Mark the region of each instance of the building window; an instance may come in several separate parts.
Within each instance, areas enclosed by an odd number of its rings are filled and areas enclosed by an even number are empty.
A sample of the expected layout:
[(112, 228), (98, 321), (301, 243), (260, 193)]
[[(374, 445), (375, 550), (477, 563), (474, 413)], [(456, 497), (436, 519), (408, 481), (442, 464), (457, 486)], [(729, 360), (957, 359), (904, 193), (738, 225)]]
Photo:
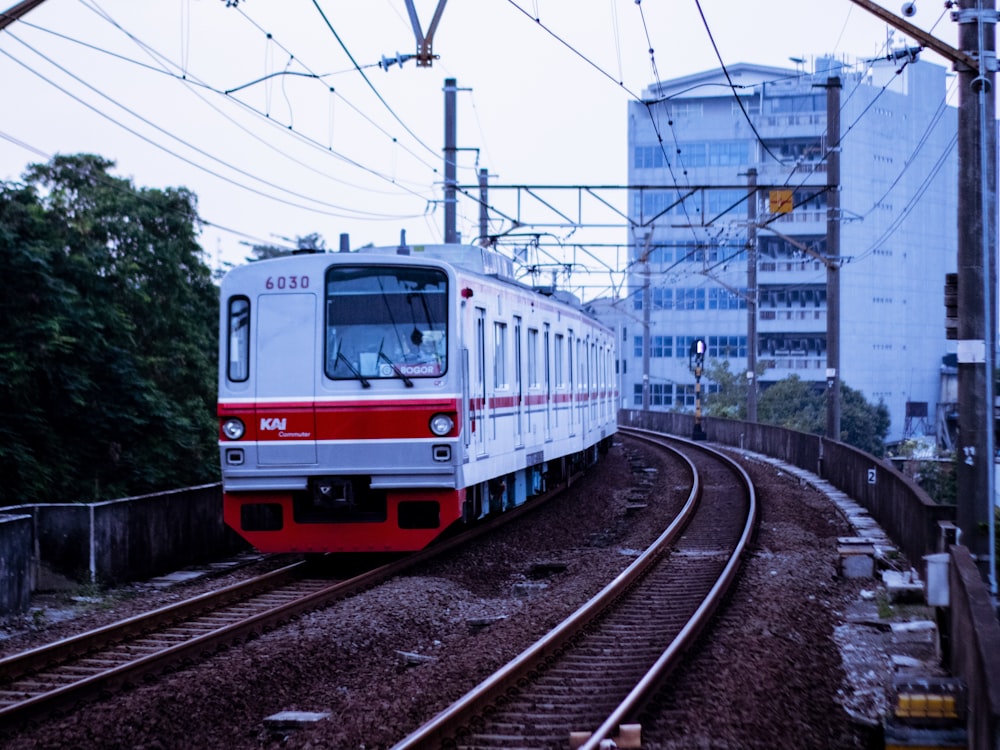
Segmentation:
[(747, 308), (747, 300), (746, 288), (742, 288), (734, 291), (722, 288), (709, 288), (708, 293), (708, 301), (709, 309), (714, 310), (742, 310)]
[(720, 141), (708, 143), (708, 156), (709, 166), (741, 166), (749, 163), (749, 141)]
[(696, 402), (695, 385), (678, 385), (676, 388), (676, 399), (678, 405), (689, 407), (694, 407)]
[(672, 405), (673, 399), (672, 385), (661, 383), (650, 383), (650, 406), (668, 407)]
[[(649, 387), (650, 407), (671, 407), (674, 401), (673, 386), (668, 383), (650, 383)], [(633, 402), (634, 406), (641, 407), (643, 404), (643, 388), (642, 384), (633, 384)]]
[(651, 337), (650, 358), (657, 358), (672, 357), (673, 336), (666, 336), (655, 335)]
[(655, 146), (638, 146), (634, 148), (633, 159), (634, 168), (638, 169), (661, 168), (665, 166), (665, 161), (663, 151), (661, 147), (657, 145)]
[(771, 97), (765, 100), (767, 111), (772, 114), (786, 114), (816, 112), (826, 112), (826, 94), (812, 94), (783, 97)]
[(669, 115), (675, 119), (701, 117), (703, 114), (704, 106), (702, 101), (681, 101), (675, 100), (670, 104)]
[(707, 355), (711, 358), (721, 359), (742, 358), (747, 357), (747, 338), (744, 336), (709, 336), (707, 339)]

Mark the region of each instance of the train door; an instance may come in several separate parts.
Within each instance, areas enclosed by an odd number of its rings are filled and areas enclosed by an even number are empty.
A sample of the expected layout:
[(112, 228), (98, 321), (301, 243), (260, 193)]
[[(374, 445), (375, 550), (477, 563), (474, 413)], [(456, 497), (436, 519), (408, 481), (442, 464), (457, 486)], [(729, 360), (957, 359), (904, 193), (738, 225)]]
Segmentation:
[(553, 404), (553, 428), (559, 430), (564, 420), (562, 414), (563, 404), (562, 399), (565, 394), (565, 371), (564, 366), (565, 336), (561, 333), (555, 333), (553, 344), (553, 385), (555, 393)]
[(597, 401), (599, 385), (598, 370), (597, 347), (595, 342), (591, 341), (590, 345), (589, 368), (590, 415), (593, 423), (598, 417), (598, 405)]
[(543, 370), (545, 405), (545, 440), (552, 440), (552, 383), (550, 347), (551, 340), (550, 325), (545, 322), (543, 332)]
[(515, 446), (524, 446), (523, 431), (523, 388), (522, 365), (522, 321), (520, 316), (514, 316), (514, 339), (513, 343), (514, 355), (514, 374)]
[(580, 424), (582, 434), (586, 437), (588, 429), (588, 423), (587, 404), (589, 393), (588, 362), (587, 351), (588, 346), (586, 339), (577, 338), (577, 358), (579, 371), (578, 388), (578, 401)]
[(486, 385), (487, 381), (486, 364), (485, 309), (476, 307), (475, 324), (475, 379), (472, 384), (471, 397), (475, 442), (477, 455), (482, 456), (487, 455), (486, 438), (487, 426), (485, 422), (487, 413), (486, 394)]
[(533, 443), (536, 439), (537, 423), (537, 393), (540, 383), (538, 356), (538, 345), (539, 333), (537, 329), (528, 327), (527, 336), (527, 351), (526, 355), (527, 373), (527, 384), (529, 395), (529, 400), (527, 412), (527, 429)]
[(316, 296), (309, 293), (262, 295), (258, 297), (256, 352), (256, 405), (258, 445), (258, 463), (263, 464), (313, 464), (317, 462), (314, 404), (317, 367), (316, 346)]
[(569, 433), (571, 436), (576, 434), (575, 426), (576, 424), (576, 386), (577, 378), (574, 364), (575, 360), (574, 350), (575, 342), (573, 330), (569, 329), (567, 332), (567, 361), (568, 383), (568, 407)]

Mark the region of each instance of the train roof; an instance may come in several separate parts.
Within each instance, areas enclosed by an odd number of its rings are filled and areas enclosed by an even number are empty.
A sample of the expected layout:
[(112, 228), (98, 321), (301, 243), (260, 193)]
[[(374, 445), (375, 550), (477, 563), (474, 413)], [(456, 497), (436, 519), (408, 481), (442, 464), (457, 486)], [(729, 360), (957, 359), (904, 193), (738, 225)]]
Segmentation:
[(488, 248), (476, 245), (438, 244), (434, 245), (402, 245), (395, 247), (367, 247), (358, 249), (357, 253), (382, 254), (393, 254), (406, 256), (432, 258), (446, 262), (453, 266), (472, 272), (505, 280), (575, 307), (583, 309), (580, 299), (573, 293), (550, 286), (528, 286), (517, 280), (514, 275), (513, 261), (508, 257)]
[(491, 249), (476, 245), (441, 244), (433, 245), (416, 245), (402, 244), (398, 246), (368, 247), (359, 248), (356, 252), (362, 254), (390, 254), (415, 257), (431, 258), (444, 261), (453, 266), (484, 275), (492, 276), (510, 281), (515, 281), (513, 265), (511, 259)]
[[(437, 260), (469, 272), (496, 278), (572, 306), (592, 318), (596, 318), (592, 311), (587, 309), (576, 295), (571, 292), (550, 286), (530, 286), (515, 278), (513, 261), (508, 257), (492, 249), (476, 245), (450, 244), (401, 244), (396, 246), (367, 246), (351, 250), (342, 250), (338, 252), (300, 251), (293, 254), (299, 256), (316, 256), (335, 257), (375, 255), (382, 256), (399, 256), (417, 260), (422, 258)], [(280, 256), (259, 262), (277, 261), (290, 256)]]

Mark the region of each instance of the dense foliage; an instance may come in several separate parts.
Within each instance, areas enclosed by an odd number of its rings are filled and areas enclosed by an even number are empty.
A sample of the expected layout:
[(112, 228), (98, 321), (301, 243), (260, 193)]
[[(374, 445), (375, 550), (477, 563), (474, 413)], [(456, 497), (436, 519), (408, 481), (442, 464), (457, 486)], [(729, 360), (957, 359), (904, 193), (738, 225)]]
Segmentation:
[[(792, 376), (760, 390), (758, 398), (757, 421), (815, 434), (826, 434), (826, 394), (822, 387)], [(870, 404), (859, 391), (840, 383), (841, 430), (840, 441), (881, 457), (885, 450), (885, 440), (891, 425), (889, 412), (884, 403)], [(746, 383), (730, 371), (728, 361), (710, 363), (706, 371), (707, 378), (718, 389), (706, 398), (705, 411), (707, 415), (735, 419), (746, 419)]]
[(108, 172), (115, 164), (93, 154), (55, 157), (50, 163), (30, 165), (19, 183), (0, 183), (0, 473), (0, 505), (116, 498), (216, 480), (215, 373), (218, 294), (196, 240), (196, 197), (185, 189), (140, 189)]

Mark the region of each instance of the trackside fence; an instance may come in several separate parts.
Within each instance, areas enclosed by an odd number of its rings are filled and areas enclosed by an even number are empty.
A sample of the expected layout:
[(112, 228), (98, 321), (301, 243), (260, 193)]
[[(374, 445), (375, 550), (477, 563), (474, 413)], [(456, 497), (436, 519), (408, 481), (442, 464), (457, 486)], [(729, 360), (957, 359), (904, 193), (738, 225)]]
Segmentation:
[[(966, 546), (944, 544), (940, 522), (955, 520), (955, 507), (938, 505), (915, 482), (888, 463), (865, 452), (827, 438), (770, 425), (703, 417), (701, 426), (708, 441), (775, 458), (817, 475), (867, 509), (916, 570), (925, 572), (924, 556), (947, 549), (949, 556), (949, 605), (944, 619), (949, 629), (949, 670), (966, 684), (969, 714), (967, 726), (970, 750), (1000, 750), (1000, 623), (986, 585)], [(695, 420), (692, 414), (620, 410), (618, 424), (688, 438), (694, 434)]]
[(34, 504), (0, 508), (0, 617), (26, 611), (31, 591), (64, 588), (91, 582), (107, 584), (147, 579), (192, 565), (213, 561), (247, 548), (247, 544), (223, 524), (221, 487), (218, 483), (134, 497), (87, 504), (79, 503)]
[[(924, 566), (923, 556), (941, 550), (941, 522), (955, 520), (955, 507), (937, 504), (912, 480), (889, 463), (851, 446), (819, 436), (774, 426), (714, 418), (703, 418), (702, 426), (710, 441), (778, 459), (816, 475), (843, 492), (866, 509), (892, 539), (914, 568), (920, 571)], [(632, 410), (622, 410), (619, 415), (620, 424), (691, 438), (694, 427), (694, 415)]]

